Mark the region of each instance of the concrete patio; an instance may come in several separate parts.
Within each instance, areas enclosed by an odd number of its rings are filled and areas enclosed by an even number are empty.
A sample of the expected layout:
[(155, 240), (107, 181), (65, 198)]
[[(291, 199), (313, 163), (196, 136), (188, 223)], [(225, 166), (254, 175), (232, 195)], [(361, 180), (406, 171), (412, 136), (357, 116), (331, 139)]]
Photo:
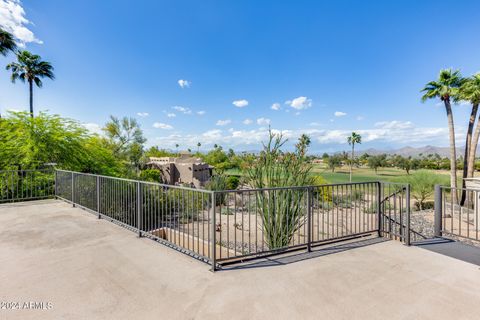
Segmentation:
[(339, 246), (328, 251), (317, 249), (310, 254), (287, 259), (278, 258), (262, 261), (240, 268), (212, 273), (207, 265), (146, 238), (137, 238), (136, 234), (105, 220), (99, 220), (93, 215), (60, 201), (46, 200), (40, 201), (0, 205), (0, 298), (1, 302), (49, 302), (49, 307), (42, 310), (22, 310), (0, 309), (0, 319), (298, 319), (478, 319), (480, 314), (480, 270), (478, 266), (418, 247), (407, 247), (396, 241), (376, 241), (357, 245)]

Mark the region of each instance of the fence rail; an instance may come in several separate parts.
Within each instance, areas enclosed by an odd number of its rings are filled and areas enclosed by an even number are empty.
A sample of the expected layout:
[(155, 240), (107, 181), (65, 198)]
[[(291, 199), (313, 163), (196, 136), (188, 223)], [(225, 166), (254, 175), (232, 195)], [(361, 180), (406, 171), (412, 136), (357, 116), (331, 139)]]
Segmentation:
[(177, 249), (204, 260), (212, 261), (212, 253), (209, 245), (211, 241), (210, 219), (212, 192), (204, 190), (118, 178), (60, 170), (56, 170), (56, 193), (58, 197), (80, 207), (95, 213), (100, 218), (104, 218), (114, 221), (131, 230), (137, 232), (139, 236), (146, 236), (170, 245)]
[[(454, 188), (436, 185), (435, 190), (435, 236), (440, 236), (444, 235), (478, 241), (480, 240), (480, 215), (479, 211), (480, 199), (480, 189), (460, 188)], [(462, 205), (453, 200), (460, 198), (459, 195), (465, 191), (465, 200)], [(456, 197), (452, 196), (456, 193)]]
[(212, 191), (61, 170), (56, 170), (54, 174), (50, 172), (49, 188), (43, 189), (42, 196), (55, 196), (105, 219), (115, 222), (143, 236), (151, 238), (212, 264), (213, 271), (220, 264), (225, 264), (287, 251), (302, 249), (310, 250), (313, 246), (352, 238), (375, 234), (403, 241), (408, 244), (415, 235), (409, 228), (410, 210), (409, 185), (372, 182), (276, 188)]
[(54, 170), (2, 170), (0, 173), (0, 203), (33, 200), (43, 199), (52, 197), (55, 195), (54, 188)]

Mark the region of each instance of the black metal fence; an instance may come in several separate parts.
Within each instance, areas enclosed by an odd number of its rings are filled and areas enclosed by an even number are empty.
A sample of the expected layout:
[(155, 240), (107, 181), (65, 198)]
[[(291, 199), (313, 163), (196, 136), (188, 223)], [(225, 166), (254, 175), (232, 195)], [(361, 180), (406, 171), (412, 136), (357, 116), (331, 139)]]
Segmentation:
[[(479, 210), (480, 200), (480, 189), (476, 189), (454, 188), (437, 185), (435, 188), (435, 236), (451, 236), (471, 240), (480, 241), (480, 226), (479, 222), (480, 216)], [(462, 204), (455, 202), (455, 199), (460, 199), (461, 192), (465, 190), (465, 200)]]
[(52, 197), (55, 195), (54, 188), (54, 170), (2, 170), (0, 173), (0, 203), (21, 201), (43, 199)]
[[(409, 244), (415, 234), (410, 228), (410, 197), (408, 185), (373, 182), (322, 185), (318, 186), (212, 191), (60, 170), (56, 170), (55, 174), (42, 172), (25, 174), (30, 177), (24, 180), (25, 190), (30, 190), (29, 198), (54, 196), (93, 213), (100, 218), (111, 220), (143, 236), (149, 237), (181, 251), (210, 263), (214, 269), (220, 265), (292, 250), (310, 250), (315, 246), (338, 241), (371, 235), (386, 236)], [(8, 193), (10, 199), (21, 200), (27, 198), (16, 194)], [(25, 181), (44, 181), (44, 187), (40, 188), (34, 183)], [(18, 173), (8, 174), (17, 177)]]
[(210, 191), (118, 178), (60, 170), (56, 171), (56, 193), (57, 197), (94, 213), (100, 218), (108, 219), (136, 232), (141, 236), (149, 237), (196, 257), (206, 261), (212, 261), (212, 253), (216, 250), (211, 248), (213, 227), (211, 221), (211, 207), (213, 193)]

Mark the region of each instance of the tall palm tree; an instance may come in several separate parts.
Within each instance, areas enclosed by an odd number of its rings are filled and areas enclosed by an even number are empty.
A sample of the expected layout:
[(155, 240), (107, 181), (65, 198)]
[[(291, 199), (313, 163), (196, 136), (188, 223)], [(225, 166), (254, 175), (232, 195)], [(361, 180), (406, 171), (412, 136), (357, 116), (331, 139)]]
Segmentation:
[[(465, 81), (460, 90), (461, 99), (468, 101), (472, 104), (472, 109), (478, 109), (480, 102), (480, 73), (478, 73), (473, 76)], [(468, 156), (467, 169), (467, 177), (469, 178), (473, 177), (475, 166), (475, 161), (476, 153), (480, 135), (480, 122), (479, 122), (477, 122), (473, 136), (471, 141)], [(479, 121), (480, 121), (480, 114), (479, 116)]]
[(177, 155), (178, 153), (179, 144), (177, 143), (175, 144), (176, 150)]
[(17, 62), (13, 62), (7, 65), (6, 69), (12, 71), (11, 79), (14, 84), (17, 79), (19, 79), (23, 82), (28, 82), (30, 95), (30, 112), (32, 118), (33, 116), (33, 84), (40, 88), (41, 88), (43, 84), (41, 79), (44, 78), (54, 79), (55, 78), (52, 65), (48, 62), (42, 61), (40, 56), (36, 55), (24, 50), (17, 53)]
[(199, 141), (197, 144), (197, 153), (199, 153), (199, 150), (201, 146), (201, 144)]
[[(14, 52), (15, 52), (17, 48), (13, 35), (6, 31), (0, 28), (0, 55), (5, 56), (6, 56), (9, 51)], [(1, 119), (1, 115), (0, 113), (0, 117)]]
[(6, 56), (9, 51), (14, 52), (15, 52), (17, 48), (13, 35), (6, 31), (0, 28), (0, 55)]
[[(459, 92), (459, 88), (462, 83), (462, 79), (459, 70), (452, 71), (450, 68), (441, 70), (437, 81), (432, 81), (426, 84), (422, 91), (425, 92), (422, 98), (422, 103), (429, 99), (435, 99), (439, 98), (444, 104), (447, 116), (449, 132), (450, 152), (450, 169), (451, 173), (450, 175), (451, 185), (452, 189), (457, 187), (456, 174), (456, 160), (455, 137), (454, 122), (451, 104), (451, 99), (456, 98)], [(453, 189), (452, 192), (452, 201), (457, 204), (457, 196)]]
[(354, 160), (354, 150), (355, 144), (361, 144), (361, 135), (354, 132), (351, 133), (351, 134), (347, 139), (348, 144), (352, 146), (351, 153), (350, 167), (349, 176), (349, 181), (352, 182), (352, 172)]
[(299, 138), (298, 142), (296, 145), (297, 151), (298, 151), (300, 156), (303, 157), (306, 155), (306, 152), (311, 143), (311, 139), (308, 135), (304, 134), (302, 134)]

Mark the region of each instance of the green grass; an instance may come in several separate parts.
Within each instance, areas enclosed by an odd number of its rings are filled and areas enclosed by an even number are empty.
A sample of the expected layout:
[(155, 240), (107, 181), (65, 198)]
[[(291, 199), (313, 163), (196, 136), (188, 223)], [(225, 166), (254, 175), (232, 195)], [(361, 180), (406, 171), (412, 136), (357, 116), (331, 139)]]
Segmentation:
[[(379, 168), (376, 174), (373, 169), (362, 167), (353, 169), (352, 181), (355, 182), (381, 181), (390, 182), (396, 182), (400, 177), (408, 175), (405, 170), (394, 168)], [(338, 168), (334, 172), (322, 165), (314, 165), (313, 174), (322, 176), (330, 183), (344, 183), (349, 182), (349, 168), (346, 166)], [(243, 174), (240, 169), (235, 168), (226, 171), (226, 174), (231, 175), (237, 175), (242, 176)], [(441, 171), (431, 170), (431, 172), (448, 176), (450, 174), (445, 171)], [(414, 172), (413, 169), (410, 173)]]

